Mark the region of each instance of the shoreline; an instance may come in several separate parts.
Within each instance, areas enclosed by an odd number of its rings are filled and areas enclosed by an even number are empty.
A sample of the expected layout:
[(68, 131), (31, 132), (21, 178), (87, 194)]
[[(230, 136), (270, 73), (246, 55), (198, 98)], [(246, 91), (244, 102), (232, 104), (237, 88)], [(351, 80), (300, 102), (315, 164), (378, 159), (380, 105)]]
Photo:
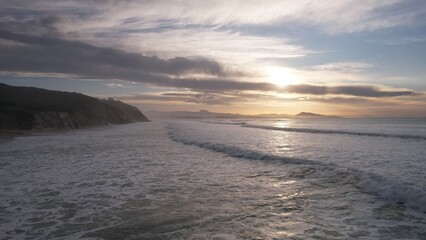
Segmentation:
[(3, 144), (14, 140), (15, 137), (19, 136), (18, 134), (6, 133), (0, 132), (0, 144)]
[(95, 126), (80, 128), (64, 128), (60, 129), (56, 128), (34, 129), (30, 130), (25, 130), (13, 129), (15, 130), (0, 129), (0, 144), (3, 144), (13, 140), (17, 137), (39, 136), (42, 135), (57, 134), (69, 132), (73, 131), (86, 130), (93, 130), (107, 128), (115, 126), (130, 124), (138, 123), (140, 122), (131, 122), (133, 123), (113, 124)]
[(15, 137), (30, 136), (34, 135), (32, 134), (34, 133), (30, 130), (7, 130), (1, 129), (0, 132), (0, 144), (2, 144), (6, 143), (15, 139)]

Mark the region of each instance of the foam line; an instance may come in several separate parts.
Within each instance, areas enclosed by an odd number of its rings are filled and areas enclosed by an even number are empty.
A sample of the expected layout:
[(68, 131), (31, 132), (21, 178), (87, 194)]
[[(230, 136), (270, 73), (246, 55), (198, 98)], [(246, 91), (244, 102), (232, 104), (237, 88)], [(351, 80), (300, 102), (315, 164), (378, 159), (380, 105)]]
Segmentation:
[(426, 136), (417, 135), (403, 134), (393, 134), (369, 132), (357, 132), (353, 131), (335, 130), (318, 129), (304, 128), (291, 128), (279, 127), (267, 126), (247, 124), (242, 124), (241, 127), (252, 128), (262, 129), (267, 130), (271, 130), (291, 132), (311, 133), (316, 134), (342, 134), (358, 136), (379, 137), (396, 138), (407, 139), (426, 140)]

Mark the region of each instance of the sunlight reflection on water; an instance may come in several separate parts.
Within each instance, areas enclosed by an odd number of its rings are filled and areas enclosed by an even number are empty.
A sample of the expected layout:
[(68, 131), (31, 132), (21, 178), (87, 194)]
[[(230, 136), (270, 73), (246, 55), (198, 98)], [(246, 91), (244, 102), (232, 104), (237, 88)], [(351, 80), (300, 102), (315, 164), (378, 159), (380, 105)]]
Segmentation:
[[(287, 148), (292, 150), (280, 155), (287, 157), (295, 152), (305, 157), (309, 155), (319, 163), (329, 158), (318, 158), (319, 154), (335, 154), (340, 139), (330, 138), (312, 138), (311, 135), (243, 128), (237, 125), (207, 125), (203, 123), (186, 122), (170, 124), (168, 129), (161, 123), (139, 124), (116, 127), (103, 131), (78, 131), (63, 135), (39, 136), (20, 138), (6, 146), (1, 144), (0, 192), (0, 222), (1, 226), (0, 239), (64, 239), (64, 235), (71, 239), (300, 239), (380, 239), (404, 238), (419, 239), (425, 234), (425, 219), (406, 211), (406, 205), (385, 204), (375, 196), (361, 192), (357, 186), (358, 176), (344, 168), (308, 161), (265, 160), (262, 156), (273, 153), (276, 149)], [(166, 131), (172, 131), (179, 137), (187, 140), (186, 144), (170, 140)], [(203, 148), (207, 142), (210, 149)], [(410, 142), (409, 147), (418, 142)]]

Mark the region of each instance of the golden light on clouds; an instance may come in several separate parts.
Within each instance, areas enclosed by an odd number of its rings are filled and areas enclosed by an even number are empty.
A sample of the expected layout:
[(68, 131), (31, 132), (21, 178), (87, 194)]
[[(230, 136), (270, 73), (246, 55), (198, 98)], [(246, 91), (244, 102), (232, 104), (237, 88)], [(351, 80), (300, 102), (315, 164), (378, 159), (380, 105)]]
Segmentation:
[[(174, 1), (109, 1), (99, 5), (98, 1), (28, 1), (27, 5), (12, 0), (2, 2), (2, 11), (0, 38), (0, 82), (86, 93), (90, 95), (110, 96), (127, 101), (137, 101), (140, 108), (160, 111), (201, 110), (241, 113), (296, 113), (302, 111), (311, 111), (325, 114), (425, 116), (425, 90), (425, 56), (421, 51), (426, 38), (424, 34), (425, 10), (423, 2), (396, 0), (343, 1), (285, 0), (270, 0), (266, 2), (237, 0), (228, 1), (212, 0), (207, 4), (196, 0)], [(409, 27), (410, 31), (400, 31)]]

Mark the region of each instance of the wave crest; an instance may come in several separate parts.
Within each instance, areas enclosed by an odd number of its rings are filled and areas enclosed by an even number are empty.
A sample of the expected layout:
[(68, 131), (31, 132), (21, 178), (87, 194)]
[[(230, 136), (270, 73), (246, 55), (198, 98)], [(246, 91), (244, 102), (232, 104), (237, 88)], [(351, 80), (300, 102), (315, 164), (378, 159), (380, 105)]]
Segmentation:
[(313, 133), (316, 134), (342, 134), (358, 136), (379, 137), (396, 138), (407, 139), (426, 140), (426, 136), (419, 135), (403, 134), (390, 134), (386, 133), (368, 132), (358, 132), (354, 131), (336, 130), (319, 129), (305, 128), (294, 128), (278, 127), (259, 125), (246, 124), (242, 124), (241, 127), (252, 128), (262, 129), (267, 130), (271, 130), (291, 132)]
[[(263, 153), (237, 147), (223, 144), (204, 141), (193, 140), (182, 137), (177, 133), (176, 129), (169, 127), (168, 134), (169, 138), (174, 141), (189, 145), (194, 145), (203, 148), (226, 154), (231, 157), (238, 158), (243, 158), (253, 160), (261, 160), (278, 161), (283, 164), (308, 165), (316, 168), (320, 178), (333, 178), (335, 183), (339, 184), (352, 183), (359, 187), (362, 192), (374, 195), (385, 201), (401, 204), (403, 204), (419, 212), (426, 213), (426, 191), (413, 186), (407, 186), (379, 175), (366, 172), (356, 169), (342, 168), (335, 164), (329, 164), (318, 161), (296, 158), (286, 157)], [(335, 179), (337, 175), (340, 179)]]

